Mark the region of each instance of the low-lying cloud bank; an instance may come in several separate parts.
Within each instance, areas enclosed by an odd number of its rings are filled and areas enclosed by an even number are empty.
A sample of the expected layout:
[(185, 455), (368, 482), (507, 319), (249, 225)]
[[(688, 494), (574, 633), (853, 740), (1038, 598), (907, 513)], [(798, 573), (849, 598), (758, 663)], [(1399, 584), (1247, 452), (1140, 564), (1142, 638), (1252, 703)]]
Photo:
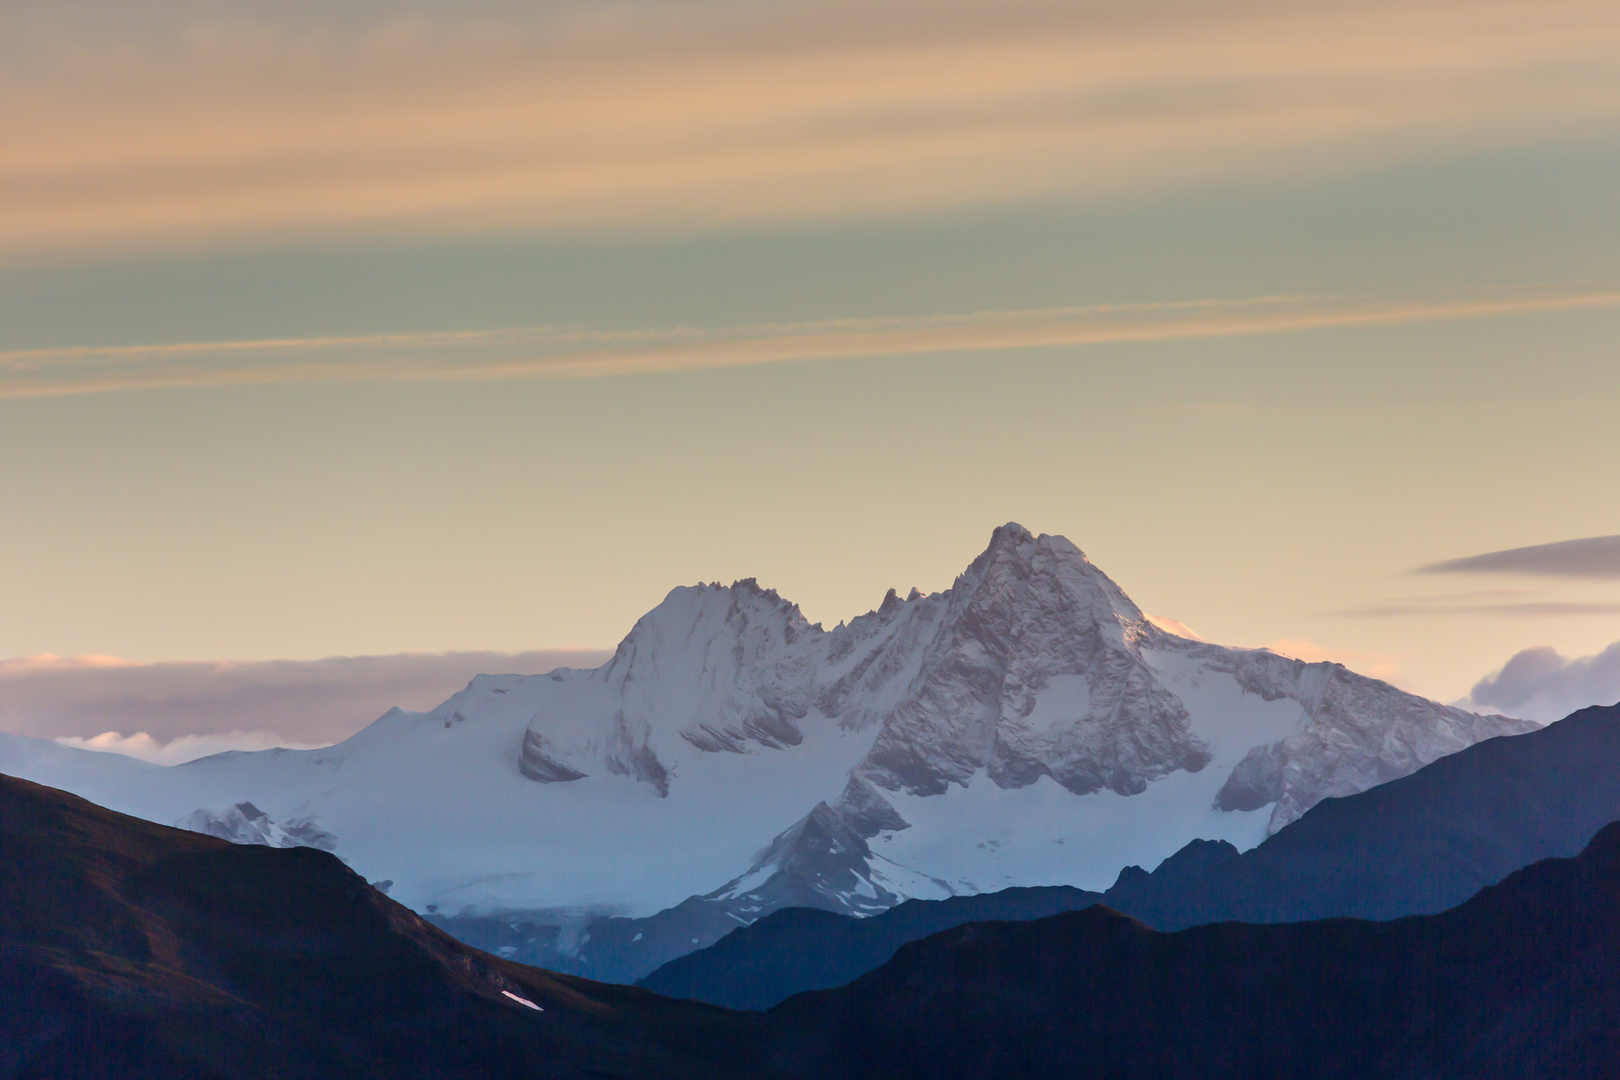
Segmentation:
[(176, 765), (211, 755), (234, 750), (251, 751), (275, 748), (298, 749), (314, 749), (330, 743), (297, 743), (267, 731), (233, 731), (215, 734), (183, 735), (164, 743), (143, 731), (127, 737), (116, 731), (110, 731), (88, 738), (73, 736), (57, 736), (55, 742), (78, 749), (116, 753), (163, 765)]
[(1620, 642), (1615, 642), (1598, 654), (1569, 660), (1550, 647), (1542, 646), (1521, 650), (1499, 671), (1481, 680), (1460, 704), (1466, 708), (1499, 712), (1549, 723), (1590, 705), (1611, 705), (1620, 700)]
[(274, 745), (303, 748), (341, 741), (392, 707), (432, 708), (480, 673), (540, 674), (560, 667), (596, 667), (611, 654), (604, 650), (546, 650), (517, 653), (472, 652), (331, 658), (313, 661), (136, 663), (105, 657), (30, 657), (0, 662), (0, 730), (170, 764), (231, 749), (263, 749)]

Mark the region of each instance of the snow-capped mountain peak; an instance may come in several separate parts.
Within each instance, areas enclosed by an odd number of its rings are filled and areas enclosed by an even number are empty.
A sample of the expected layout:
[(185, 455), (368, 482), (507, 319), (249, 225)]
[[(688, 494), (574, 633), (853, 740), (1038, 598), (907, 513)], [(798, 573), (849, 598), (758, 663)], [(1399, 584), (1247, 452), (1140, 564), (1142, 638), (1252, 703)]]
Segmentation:
[(119, 810), (252, 836), (324, 835), (366, 878), (394, 880), (393, 896), (420, 909), (562, 919), (558, 940), (589, 954), (585, 920), (603, 913), (709, 912), (698, 939), (790, 902), (867, 913), (906, 899), (1047, 883), (1104, 888), (1124, 865), (1153, 865), (1195, 837), (1251, 846), (1323, 798), (1366, 789), (1486, 737), (1528, 730), (1530, 723), (1447, 708), (1342, 668), (1193, 640), (1159, 629), (1074, 543), (1006, 523), (947, 590), (889, 592), (874, 609), (827, 631), (755, 580), (677, 588), (637, 622), (602, 668), (534, 676), (481, 676), (429, 713), (393, 711), (342, 745), (312, 752), (236, 753), (172, 768), (91, 769), (65, 748), (0, 747), (0, 768), (67, 787)]
[(1190, 732), (1185, 708), (1160, 685), (1133, 645), (1144, 624), (1141, 612), (1077, 547), (1062, 537), (1035, 536), (1014, 523), (996, 529), (989, 547), (940, 599), (945, 606), (909, 694), (889, 714), (862, 772), (883, 788), (927, 795), (943, 793), (950, 783), (968, 784), (981, 769), (1000, 787), (1020, 787), (1047, 775), (1078, 795), (1106, 787), (1126, 795), (1142, 789), (1148, 781), (1178, 768), (1200, 769), (1208, 760), (1207, 750)]
[(700, 751), (741, 753), (751, 746), (775, 749), (799, 745), (804, 736), (798, 725), (812, 707), (806, 675), (814, 657), (804, 648), (824, 635), (820, 627), (807, 622), (797, 607), (749, 578), (727, 586), (716, 583), (677, 588), (634, 626), (606, 665), (540, 704), (525, 735), (519, 765), (526, 776), (543, 783), (569, 782), (602, 772), (633, 777), (667, 796), (681, 740)]

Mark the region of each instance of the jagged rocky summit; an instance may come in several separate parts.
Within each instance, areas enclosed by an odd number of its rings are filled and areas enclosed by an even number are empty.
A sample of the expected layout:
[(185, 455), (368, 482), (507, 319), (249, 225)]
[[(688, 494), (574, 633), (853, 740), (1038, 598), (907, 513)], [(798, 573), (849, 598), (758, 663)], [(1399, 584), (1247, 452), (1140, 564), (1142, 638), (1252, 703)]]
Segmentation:
[[(222, 755), (169, 770), (143, 770), (118, 791), (100, 773), (81, 790), (55, 772), (49, 780), (124, 811), (174, 823), (201, 808), (249, 802), (264, 816), (334, 837), (335, 851), (368, 878), (394, 880), (392, 896), (425, 912), (487, 920), (491, 947), (601, 976), (632, 977), (780, 906), (806, 906), (866, 915), (911, 897), (932, 898), (1031, 884), (1104, 888), (1125, 864), (1153, 865), (1197, 836), (1251, 847), (1325, 798), (1360, 792), (1483, 739), (1532, 729), (1533, 723), (1445, 707), (1334, 665), (1197, 642), (1161, 630), (1070, 541), (1007, 524), (948, 590), (888, 594), (876, 609), (830, 631), (807, 621), (795, 605), (751, 580), (677, 588), (636, 624), (604, 667), (538, 676), (482, 676), (430, 713), (391, 712), (345, 743), (320, 751)], [(621, 954), (648, 953), (625, 970), (592, 967), (591, 954), (612, 942)]]
[[(1266, 810), (1263, 835), (1292, 821), (1322, 798), (1365, 790), (1486, 737), (1525, 730), (1534, 725), (1447, 708), (1330, 664), (1307, 664), (1260, 650), (1236, 650), (1187, 640), (1160, 630), (1071, 542), (1009, 524), (995, 531), (990, 546), (945, 592), (901, 598), (892, 590), (877, 609), (829, 632), (807, 623), (796, 606), (752, 581), (679, 589), (635, 626), (608, 664), (550, 697), (526, 728), (519, 768), (538, 783), (572, 783), (600, 774), (633, 776), (666, 797), (683, 757), (699, 753), (763, 754), (800, 746), (813, 728), (871, 739), (838, 791), (772, 840), (748, 871), (711, 895), (750, 913), (792, 904), (868, 912), (920, 893), (966, 891), (1015, 882), (960, 865), (1004, 861), (1011, 835), (977, 844), (982, 860), (962, 852), (895, 858), (870, 842), (896, 840), (913, 827), (905, 808), (976, 785), (1013, 792), (1048, 780), (1073, 796), (1137, 796), (1172, 773), (1197, 774), (1217, 765), (1211, 807), (1234, 815)], [(989, 813), (1009, 834), (1048, 822), (1020, 821), (1022, 806), (996, 806)], [(1259, 738), (1232, 762), (1233, 735)], [(1085, 803), (1057, 801), (1062, 816), (1086, 813)], [(938, 819), (932, 807), (915, 816)]]

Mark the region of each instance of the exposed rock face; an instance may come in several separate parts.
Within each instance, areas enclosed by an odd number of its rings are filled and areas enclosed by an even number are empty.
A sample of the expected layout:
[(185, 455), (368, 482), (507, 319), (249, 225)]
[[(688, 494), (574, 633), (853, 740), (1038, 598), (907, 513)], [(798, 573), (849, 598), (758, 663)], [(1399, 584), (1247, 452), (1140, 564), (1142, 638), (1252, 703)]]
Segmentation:
[(912, 691), (887, 717), (861, 772), (882, 787), (925, 795), (942, 794), (951, 782), (966, 784), (982, 769), (998, 787), (1022, 787), (1048, 775), (1076, 795), (1108, 788), (1122, 795), (1139, 793), (1150, 781), (1177, 769), (1199, 770), (1210, 760), (1206, 747), (1190, 732), (1188, 711), (1158, 681), (1131, 642), (1129, 633), (1142, 622), (1142, 612), (1067, 539), (1034, 536), (1011, 524), (997, 530), (988, 549), (940, 600), (944, 607)]
[(541, 783), (557, 783), (583, 779), (586, 774), (569, 766), (558, 759), (549, 739), (538, 730), (531, 728), (526, 731), (519, 760), (519, 770), (527, 777)]
[(575, 779), (595, 770), (636, 777), (667, 798), (683, 752), (765, 753), (797, 745), (817, 727), (869, 734), (870, 747), (852, 766), (839, 796), (818, 803), (759, 852), (745, 873), (682, 906), (677, 935), (721, 933), (728, 926), (789, 905), (870, 914), (916, 894), (949, 895), (962, 885), (924, 863), (893, 859), (873, 845), (910, 829), (895, 800), (942, 797), (978, 783), (1013, 791), (1049, 778), (1077, 797), (1103, 791), (1134, 797), (1173, 772), (1200, 773), (1214, 757), (1186, 702), (1161, 679), (1161, 670), (1178, 670), (1195, 685), (1223, 677), (1256, 705), (1281, 702), (1293, 711), (1286, 736), (1237, 748), (1212, 799), (1219, 812), (1271, 811), (1265, 831), (1274, 832), (1323, 798), (1363, 791), (1486, 737), (1530, 730), (1534, 724), (1498, 717), (1482, 717), (1427, 701), (1331, 664), (1308, 664), (1261, 650), (1238, 650), (1185, 639), (1160, 629), (1072, 543), (1011, 524), (996, 529), (988, 547), (944, 593), (889, 592), (877, 609), (829, 632), (806, 622), (796, 607), (752, 581), (678, 589), (634, 628), (610, 663), (555, 698), (528, 726), (520, 763), (525, 775), (548, 783)]
[(609, 663), (569, 687), (534, 718), (524, 739), (519, 768), (533, 779), (546, 783), (578, 779), (597, 771), (635, 778), (667, 796), (670, 781), (669, 748), (660, 744), (675, 736), (701, 751), (743, 753), (751, 747), (777, 749), (799, 745), (803, 737), (798, 725), (812, 707), (806, 677), (814, 657), (801, 646), (823, 635), (792, 605), (748, 578), (728, 588), (717, 584), (678, 588), (631, 630)]
[(1177, 769), (1199, 770), (1210, 760), (1207, 748), (1190, 732), (1188, 711), (1157, 679), (1133, 643), (1144, 623), (1141, 611), (1070, 542), (1008, 525), (996, 530), (990, 546), (945, 593), (900, 599), (892, 589), (878, 610), (830, 633), (806, 622), (797, 607), (750, 581), (677, 589), (627, 635), (612, 661), (533, 719), (521, 750), (522, 771), (542, 783), (576, 779), (596, 768), (642, 779), (668, 794), (668, 770), (659, 756), (657, 733), (674, 733), (699, 750), (733, 752), (798, 745), (810, 711), (854, 729), (878, 726), (875, 742), (857, 772), (884, 789), (934, 796), (983, 772), (999, 787), (1022, 787), (1048, 775), (1077, 795), (1107, 788), (1125, 796), (1142, 791), (1148, 782)]
[(336, 848), (337, 837), (321, 828), (313, 818), (296, 819), (280, 825), (250, 802), (244, 802), (216, 810), (199, 809), (175, 823), (176, 827), (241, 844), (251, 844), (279, 848), (310, 847), (331, 852)]
[[(874, 854), (867, 841), (881, 834), (911, 827), (882, 795), (858, 775), (851, 775), (841, 796), (832, 804), (820, 802), (803, 818), (773, 840), (746, 873), (700, 900), (750, 919), (781, 907), (814, 907), (868, 914), (884, 910), (908, 897), (904, 888), (893, 883), (884, 871), (884, 860)], [(944, 882), (935, 883), (949, 891)]]
[(1234, 768), (1215, 799), (1218, 809), (1247, 811), (1275, 803), (1268, 830), (1274, 833), (1323, 799), (1354, 794), (1410, 773), (1429, 763), (1490, 737), (1528, 732), (1540, 726), (1533, 722), (1497, 716), (1485, 717), (1424, 699), (1352, 672), (1338, 664), (1309, 664), (1261, 650), (1236, 650), (1189, 642), (1159, 633), (1160, 646), (1182, 649), (1212, 670), (1230, 672), (1245, 690), (1269, 701), (1287, 698), (1301, 703), (1306, 722), (1300, 730), (1281, 739), (1253, 747)]

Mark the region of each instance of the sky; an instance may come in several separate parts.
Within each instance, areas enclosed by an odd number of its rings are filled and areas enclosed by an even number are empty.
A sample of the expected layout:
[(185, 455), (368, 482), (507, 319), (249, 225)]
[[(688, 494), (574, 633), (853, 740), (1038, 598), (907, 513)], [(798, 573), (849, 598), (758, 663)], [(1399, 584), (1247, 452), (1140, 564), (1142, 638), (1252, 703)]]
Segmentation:
[(392, 704), (427, 708), (483, 664), (523, 671), (599, 657), (674, 585), (754, 576), (829, 626), (874, 607), (888, 587), (945, 589), (1005, 520), (1073, 539), (1143, 607), (1219, 642), (1332, 659), (1427, 695), (1546, 718), (1620, 692), (1620, 483), (1612, 434), (1620, 384), (1620, 17), (1611, 1), (1074, 2), (314, 3), (0, 0), (0, 731), (90, 740), (172, 758), (183, 736), (310, 744), (345, 736)]

